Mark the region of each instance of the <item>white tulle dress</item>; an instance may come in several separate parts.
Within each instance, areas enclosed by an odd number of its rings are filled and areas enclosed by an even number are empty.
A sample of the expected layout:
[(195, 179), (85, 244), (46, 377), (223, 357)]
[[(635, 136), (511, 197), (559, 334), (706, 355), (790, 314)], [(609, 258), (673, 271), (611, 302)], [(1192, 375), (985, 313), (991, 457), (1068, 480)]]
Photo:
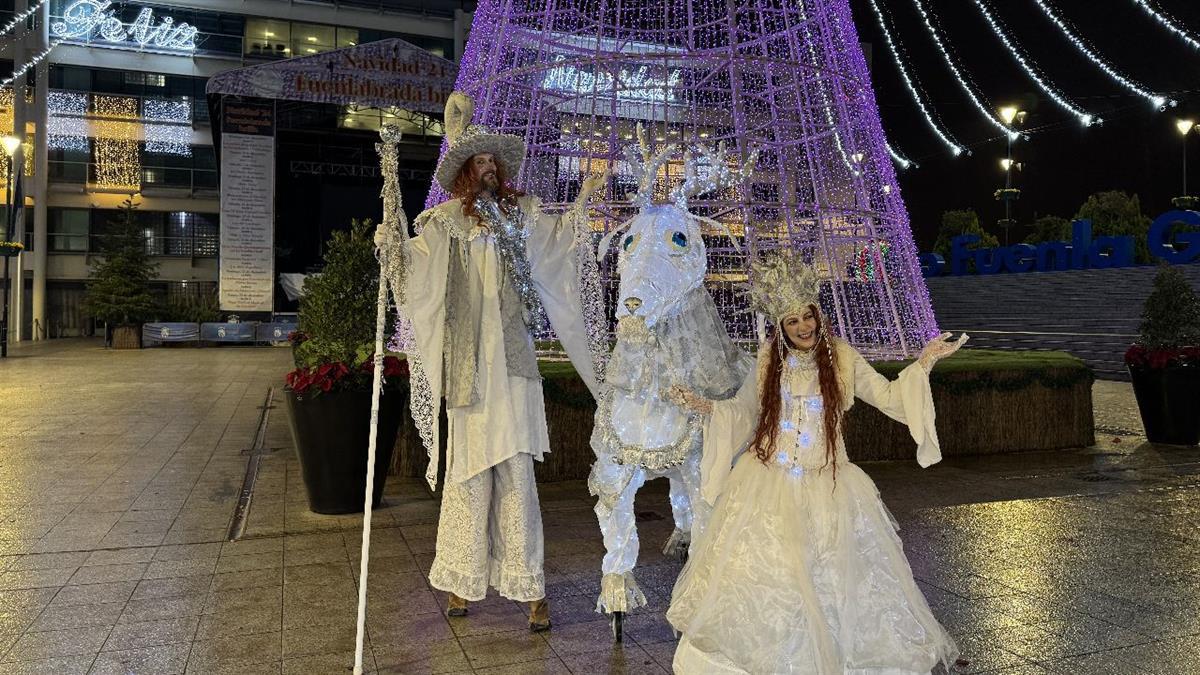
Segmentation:
[[(782, 403), (775, 455), (768, 466), (744, 450), (756, 425), (763, 358), (757, 376), (752, 372), (735, 398), (716, 402), (706, 426), (702, 475), (704, 497), (716, 505), (705, 534), (692, 545), (691, 556), (675, 586), (667, 618), (682, 635), (673, 663), (676, 674), (741, 673), (785, 673), (894, 675), (929, 672), (940, 662), (950, 665), (959, 654), (953, 641), (935, 619), (913, 577), (894, 523), (869, 476), (849, 461), (839, 437), (836, 480), (825, 460), (822, 399), (813, 358), (801, 352), (789, 353), (781, 377)], [(840, 341), (837, 346), (839, 379), (846, 408), (857, 397), (907, 425), (917, 443), (919, 464), (926, 467), (940, 460), (928, 377), (922, 365), (914, 363), (892, 382), (877, 373), (855, 350)]]

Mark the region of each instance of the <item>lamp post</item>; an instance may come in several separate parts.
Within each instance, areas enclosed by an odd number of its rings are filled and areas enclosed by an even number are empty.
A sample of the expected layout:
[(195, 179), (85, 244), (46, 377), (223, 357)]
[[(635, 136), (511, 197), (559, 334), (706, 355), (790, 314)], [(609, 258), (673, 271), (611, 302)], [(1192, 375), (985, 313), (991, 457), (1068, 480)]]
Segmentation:
[[(21, 139), (12, 135), (6, 135), (0, 139), (0, 144), (7, 156), (8, 163), (6, 200), (7, 208), (5, 223), (5, 231), (3, 240), (9, 240), (15, 228), (14, 169), (13, 155), (21, 145)], [(0, 358), (7, 358), (9, 326), (9, 298), (11, 291), (9, 277), (9, 255), (4, 255), (4, 288), (2, 308), (0, 312)]]
[(1182, 139), (1182, 197), (1186, 198), (1188, 194), (1187, 179), (1187, 155), (1186, 148), (1187, 136), (1194, 126), (1194, 121), (1190, 119), (1181, 119), (1176, 121), (1176, 129), (1180, 132)]
[[(1009, 233), (1013, 222), (1011, 218), (1011, 202), (1019, 197), (1020, 191), (1012, 187), (1012, 171), (1013, 167), (1020, 169), (1022, 165), (1013, 161), (1012, 156), (1012, 148), (1013, 142), (1019, 135), (1015, 133), (1006, 133), (1007, 148), (1006, 157), (1000, 161), (1005, 173), (1005, 187), (996, 193), (996, 198), (1004, 201), (1004, 219), (998, 223), (1004, 231), (1004, 245), (1009, 246)], [(1000, 107), (999, 113), (1006, 126), (1012, 128), (1014, 121), (1020, 123), (1024, 118), (1026, 113), (1013, 106)]]

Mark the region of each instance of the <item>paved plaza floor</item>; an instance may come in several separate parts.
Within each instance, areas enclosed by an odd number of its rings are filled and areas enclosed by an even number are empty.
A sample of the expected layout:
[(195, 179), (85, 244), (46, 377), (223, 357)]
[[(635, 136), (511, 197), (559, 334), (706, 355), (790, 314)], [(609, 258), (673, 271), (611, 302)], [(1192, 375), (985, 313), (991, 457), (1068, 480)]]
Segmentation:
[[(286, 349), (236, 347), (105, 351), (95, 341), (16, 344), (10, 359), (0, 363), (0, 673), (347, 673), (353, 656), (360, 517), (317, 516), (308, 512), (279, 391), (291, 357)], [(1200, 450), (1146, 445), (1127, 383), (1098, 382), (1095, 389), (1098, 446), (1059, 452), (951, 459), (924, 471), (914, 461), (865, 464), (897, 520), (916, 576), (938, 617), (960, 642), (968, 673), (1198, 673), (1200, 664)], [(554, 628), (543, 635), (528, 632), (523, 605), (494, 597), (475, 606), (467, 618), (446, 619), (442, 594), (430, 590), (424, 577), (433, 557), (437, 502), (417, 480), (390, 480), (386, 507), (374, 512), (366, 668), (377, 673), (668, 673), (676, 641), (663, 615), (680, 564), (657, 552), (672, 528), (663, 480), (649, 483), (637, 503), (644, 552), (638, 574), (651, 604), (627, 618), (625, 643), (615, 646), (603, 616), (594, 612), (603, 547), (583, 482), (540, 485), (546, 537), (546, 575)], [(228, 542), (249, 462), (259, 465), (242, 537)], [(273, 387), (273, 406), (259, 424)]]

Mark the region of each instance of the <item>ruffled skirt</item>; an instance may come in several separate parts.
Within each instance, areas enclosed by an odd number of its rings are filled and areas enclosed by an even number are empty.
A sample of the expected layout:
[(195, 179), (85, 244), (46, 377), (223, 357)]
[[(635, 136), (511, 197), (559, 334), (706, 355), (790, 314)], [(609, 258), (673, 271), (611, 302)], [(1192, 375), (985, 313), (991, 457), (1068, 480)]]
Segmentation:
[[(718, 664), (749, 673), (873, 674), (928, 673), (940, 661), (949, 666), (959, 654), (955, 644), (933, 616), (905, 558), (895, 524), (869, 477), (854, 464), (839, 463), (835, 484), (831, 469), (794, 470), (764, 465), (749, 453), (737, 460), (702, 539), (693, 544), (691, 556), (675, 587), (667, 618), (684, 637), (676, 661), (677, 673), (706, 672)], [(712, 664), (697, 672), (695, 664), (705, 662)]]

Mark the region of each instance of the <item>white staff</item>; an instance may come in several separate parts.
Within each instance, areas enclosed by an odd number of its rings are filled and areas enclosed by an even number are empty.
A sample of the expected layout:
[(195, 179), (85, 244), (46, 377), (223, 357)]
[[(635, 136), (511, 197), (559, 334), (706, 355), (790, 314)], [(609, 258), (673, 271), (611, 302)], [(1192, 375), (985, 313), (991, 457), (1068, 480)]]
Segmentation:
[(386, 125), (379, 131), (383, 142), (375, 144), (380, 157), (381, 173), (384, 179), (382, 194), (383, 200), (383, 219), (378, 228), (375, 238), (380, 269), (377, 299), (376, 327), (373, 370), (372, 403), (370, 422), (359, 579), (355, 651), (353, 675), (361, 675), (364, 643), (368, 573), (378, 421), (384, 358), (384, 336), (388, 298), (387, 286), (393, 266), (402, 265), (402, 241), (407, 238), (407, 222), (402, 210), (396, 171), (397, 165), (397, 145), (402, 133), (393, 125)]

